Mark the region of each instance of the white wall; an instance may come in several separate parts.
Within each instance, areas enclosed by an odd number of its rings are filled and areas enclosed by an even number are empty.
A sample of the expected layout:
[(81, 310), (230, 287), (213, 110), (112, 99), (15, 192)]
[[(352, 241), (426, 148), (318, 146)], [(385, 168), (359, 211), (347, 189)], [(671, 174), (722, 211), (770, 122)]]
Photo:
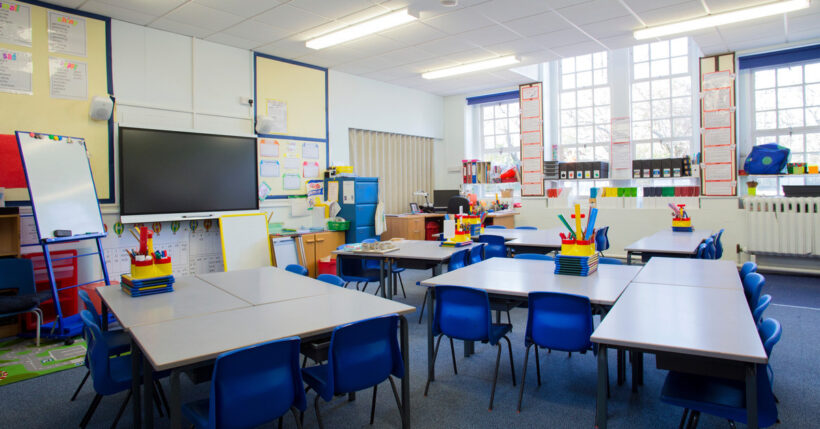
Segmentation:
[(349, 129), (353, 128), (442, 139), (444, 132), (443, 97), (420, 91), (376, 81), (336, 71), (329, 70), (329, 134), (331, 161), (337, 165), (349, 165)]

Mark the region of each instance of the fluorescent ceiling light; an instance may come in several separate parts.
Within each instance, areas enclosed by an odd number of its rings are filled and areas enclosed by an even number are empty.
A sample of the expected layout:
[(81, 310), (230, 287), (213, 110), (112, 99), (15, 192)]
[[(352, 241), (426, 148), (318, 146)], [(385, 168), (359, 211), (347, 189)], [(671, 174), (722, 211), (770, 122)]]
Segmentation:
[(375, 33), (413, 21), (418, 19), (417, 14), (413, 14), (406, 8), (400, 10), (388, 13), (366, 21), (356, 24), (347, 27), (307, 41), (306, 46), (313, 49), (321, 49), (342, 43)]
[(507, 65), (519, 63), (521, 61), (514, 56), (506, 56), (487, 60), (433, 71), (421, 74), (423, 79), (434, 79), (446, 77), (494, 68)]
[(638, 30), (634, 32), (635, 39), (641, 40), (688, 32), (700, 29), (735, 23), (807, 8), (810, 6), (810, 0), (789, 0), (723, 13), (711, 15), (700, 18)]

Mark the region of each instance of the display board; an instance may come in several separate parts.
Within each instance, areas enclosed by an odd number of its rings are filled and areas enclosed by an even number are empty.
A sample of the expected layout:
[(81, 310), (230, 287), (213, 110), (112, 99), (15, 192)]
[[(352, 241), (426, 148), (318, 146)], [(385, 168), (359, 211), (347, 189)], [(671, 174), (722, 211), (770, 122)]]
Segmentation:
[(265, 214), (257, 214), (227, 215), (219, 218), (219, 226), (222, 245), (222, 254), (225, 271), (237, 270), (271, 266), (271, 253), (268, 235), (268, 224)]
[[(89, 116), (90, 99), (94, 96), (112, 94), (110, 59), (110, 18), (59, 7), (41, 7), (41, 3), (3, 2), (0, 10), (0, 119), (0, 134), (12, 134), (18, 130), (31, 130), (68, 136), (76, 136), (85, 140), (98, 197), (104, 203), (113, 202), (113, 121), (93, 121)], [(25, 185), (4, 183), (4, 177), (0, 175), (0, 187), (7, 187), (6, 201), (25, 202), (29, 199)], [(0, 171), (12, 167), (19, 161), (16, 154), (0, 157)]]
[(735, 53), (700, 58), (701, 118), (701, 184), (702, 194), (708, 196), (737, 196), (736, 143), (735, 102)]
[(327, 69), (293, 61), (255, 53), (254, 58), (255, 80), (255, 117), (266, 116), (272, 119), (274, 124), (272, 134), (259, 134), (258, 162), (259, 190), (259, 199), (285, 198), (290, 195), (306, 195), (306, 181), (321, 178), (328, 161)]
[(84, 139), (28, 132), (16, 132), (32, 202), (35, 220), (40, 240), (55, 239), (55, 230), (68, 230), (71, 236), (85, 236), (103, 235), (105, 231), (90, 169)]
[(544, 196), (543, 163), (544, 157), (543, 136), (542, 83), (538, 82), (519, 86), (519, 93), (521, 140), (521, 196)]

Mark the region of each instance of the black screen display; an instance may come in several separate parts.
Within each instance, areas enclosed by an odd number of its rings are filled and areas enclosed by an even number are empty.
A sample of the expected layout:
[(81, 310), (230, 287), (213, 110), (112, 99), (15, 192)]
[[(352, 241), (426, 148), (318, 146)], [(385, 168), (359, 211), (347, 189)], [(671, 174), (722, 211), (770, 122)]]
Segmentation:
[(120, 210), (122, 215), (134, 215), (258, 209), (256, 162), (256, 138), (129, 128), (119, 128), (120, 181)]

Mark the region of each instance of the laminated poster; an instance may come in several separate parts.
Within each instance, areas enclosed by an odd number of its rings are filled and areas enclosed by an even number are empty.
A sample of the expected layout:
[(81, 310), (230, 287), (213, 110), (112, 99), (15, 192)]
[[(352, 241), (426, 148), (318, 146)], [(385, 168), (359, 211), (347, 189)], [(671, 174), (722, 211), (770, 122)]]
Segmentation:
[(0, 5), (0, 43), (10, 44), (31, 47), (32, 40), (31, 23), (31, 10), (29, 6), (25, 4), (2, 2)]
[(48, 12), (48, 36), (49, 52), (86, 57), (86, 19), (79, 16), (52, 11)]
[(271, 133), (276, 134), (287, 134), (287, 102), (283, 101), (268, 99), (266, 106), (266, 116), (273, 119), (274, 123)]
[(3, 49), (0, 49), (0, 91), (12, 93), (25, 94), (32, 95), (32, 55), (27, 52), (22, 52)]
[(282, 179), (283, 181), (283, 190), (297, 190), (301, 188), (301, 177), (297, 174), (284, 174)]
[(83, 62), (79, 62), (55, 57), (49, 57), (50, 91), (51, 97), (56, 98), (61, 98), (85, 100), (88, 98), (87, 93), (88, 81), (87, 68), (87, 64)]
[(703, 92), (703, 110), (708, 111), (728, 109), (731, 107), (731, 87), (717, 89), (707, 90)]
[(278, 141), (271, 139), (259, 138), (260, 152), (261, 156), (266, 157), (279, 157), (279, 145)]
[(314, 161), (315, 162), (309, 162), (305, 161), (303, 164), (303, 178), (315, 178), (319, 177), (319, 163)]
[(283, 169), (288, 170), (299, 170), (301, 166), (299, 158), (291, 157), (286, 157), (281, 159), (281, 164)]
[(265, 177), (279, 177), (280, 173), (279, 162), (275, 160), (264, 160), (260, 162), (260, 176)]
[(258, 196), (260, 200), (264, 200), (269, 194), (271, 190), (271, 188), (268, 184), (263, 181), (260, 185), (259, 188), (258, 192)]
[(702, 86), (704, 90), (721, 88), (730, 87), (733, 83), (734, 78), (731, 72), (727, 70), (728, 71), (723, 71), (708, 73), (704, 73), (702, 80)]
[(703, 112), (703, 128), (714, 128), (731, 127), (731, 113), (732, 113), (730, 109), (726, 109), (722, 110), (708, 111)]
[(319, 144), (310, 142), (306, 142), (302, 144), (302, 158), (307, 159), (319, 159)]

